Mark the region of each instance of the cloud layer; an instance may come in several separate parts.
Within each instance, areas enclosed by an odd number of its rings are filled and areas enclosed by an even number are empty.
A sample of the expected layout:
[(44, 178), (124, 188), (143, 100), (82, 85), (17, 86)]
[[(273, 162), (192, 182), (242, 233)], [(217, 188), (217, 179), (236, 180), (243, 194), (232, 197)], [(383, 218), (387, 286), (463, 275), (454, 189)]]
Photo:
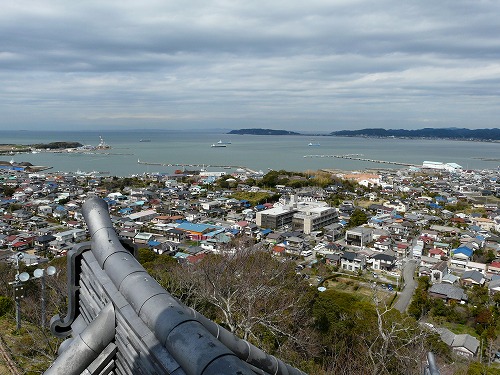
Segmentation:
[(21, 0), (3, 5), (0, 17), (0, 112), (3, 129), (65, 129), (71, 126), (94, 128), (135, 128), (218, 127), (235, 128), (258, 126), (296, 130), (333, 130), (372, 127), (401, 128), (442, 127), (455, 126), (473, 128), (497, 127), (500, 113), (500, 2), (455, 0), (406, 2), (396, 0), (266, 1), (195, 0), (186, 2), (151, 0), (137, 1), (123, 0), (72, 2), (57, 0)]

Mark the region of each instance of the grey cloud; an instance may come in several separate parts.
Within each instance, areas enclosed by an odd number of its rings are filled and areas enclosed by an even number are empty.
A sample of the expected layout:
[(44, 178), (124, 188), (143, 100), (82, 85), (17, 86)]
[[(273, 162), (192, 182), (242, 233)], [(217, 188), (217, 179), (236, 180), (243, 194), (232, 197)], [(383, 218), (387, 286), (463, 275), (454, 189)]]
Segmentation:
[[(495, 126), (499, 114), (497, 89), (500, 78), (500, 25), (496, 18), (500, 10), (500, 2), (436, 1), (403, 2), (395, 0), (298, 1), (200, 1), (181, 2), (148, 0), (143, 2), (123, 1), (64, 3), (53, 0), (28, 0), (5, 7), (0, 17), (0, 75), (0, 116), (18, 121), (21, 127), (35, 126), (41, 115), (49, 121), (71, 121), (74, 116), (83, 119), (115, 122), (124, 121), (131, 126), (135, 119), (149, 119), (156, 124), (167, 125), (176, 121), (219, 121), (225, 118), (258, 124), (270, 118), (291, 128), (300, 129), (301, 123), (311, 118), (327, 130), (336, 124), (355, 127), (379, 124), (414, 127), (425, 121), (442, 126), (463, 126), (474, 127)], [(34, 115), (12, 116), (26, 105)], [(480, 103), (481, 113), (473, 113)]]

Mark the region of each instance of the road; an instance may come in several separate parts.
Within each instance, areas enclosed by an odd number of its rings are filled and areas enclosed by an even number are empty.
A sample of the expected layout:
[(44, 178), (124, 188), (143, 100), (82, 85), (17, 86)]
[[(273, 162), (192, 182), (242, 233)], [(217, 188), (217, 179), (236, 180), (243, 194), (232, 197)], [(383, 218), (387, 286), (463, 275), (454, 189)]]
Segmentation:
[(401, 292), (397, 301), (393, 307), (401, 312), (405, 312), (410, 302), (417, 284), (414, 279), (414, 275), (417, 263), (415, 260), (408, 260), (405, 265), (403, 271), (404, 282), (405, 284), (404, 288)]

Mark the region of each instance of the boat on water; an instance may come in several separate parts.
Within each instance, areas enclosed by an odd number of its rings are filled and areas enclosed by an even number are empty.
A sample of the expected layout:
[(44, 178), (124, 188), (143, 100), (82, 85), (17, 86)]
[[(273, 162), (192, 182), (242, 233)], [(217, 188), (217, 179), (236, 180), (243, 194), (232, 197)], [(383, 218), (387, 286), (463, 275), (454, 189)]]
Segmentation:
[(151, 142), (151, 140), (149, 139), (140, 139), (139, 142)]
[(224, 145), (231, 144), (231, 142), (229, 141), (224, 141), (220, 140), (216, 143), (218, 144), (222, 144)]
[(99, 136), (100, 140), (100, 142), (95, 148), (95, 149), (100, 150), (107, 149), (111, 149), (111, 146), (105, 143), (105, 142), (102, 137), (103, 136)]
[(223, 143), (215, 143), (210, 146), (213, 148), (218, 148), (227, 147), (227, 145)]
[(313, 146), (318, 147), (321, 145), (319, 143), (315, 143), (311, 142), (307, 145), (309, 146)]

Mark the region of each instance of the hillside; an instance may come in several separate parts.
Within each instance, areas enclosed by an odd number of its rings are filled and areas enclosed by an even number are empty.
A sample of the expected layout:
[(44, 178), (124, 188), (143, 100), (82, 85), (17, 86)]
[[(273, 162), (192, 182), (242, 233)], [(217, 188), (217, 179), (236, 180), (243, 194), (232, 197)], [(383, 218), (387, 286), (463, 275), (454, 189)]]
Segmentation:
[(284, 130), (265, 129), (259, 128), (252, 128), (250, 129), (231, 130), (228, 134), (237, 134), (241, 135), (245, 134), (254, 135), (300, 135), (302, 134), (296, 132)]
[(358, 130), (350, 130), (334, 131), (329, 135), (338, 136), (363, 137), (380, 137), (417, 138), (432, 138), (447, 139), (470, 140), (492, 141), (496, 141), (500, 140), (500, 128), (484, 129), (449, 128), (426, 128), (414, 130), (396, 129), (370, 128)]

